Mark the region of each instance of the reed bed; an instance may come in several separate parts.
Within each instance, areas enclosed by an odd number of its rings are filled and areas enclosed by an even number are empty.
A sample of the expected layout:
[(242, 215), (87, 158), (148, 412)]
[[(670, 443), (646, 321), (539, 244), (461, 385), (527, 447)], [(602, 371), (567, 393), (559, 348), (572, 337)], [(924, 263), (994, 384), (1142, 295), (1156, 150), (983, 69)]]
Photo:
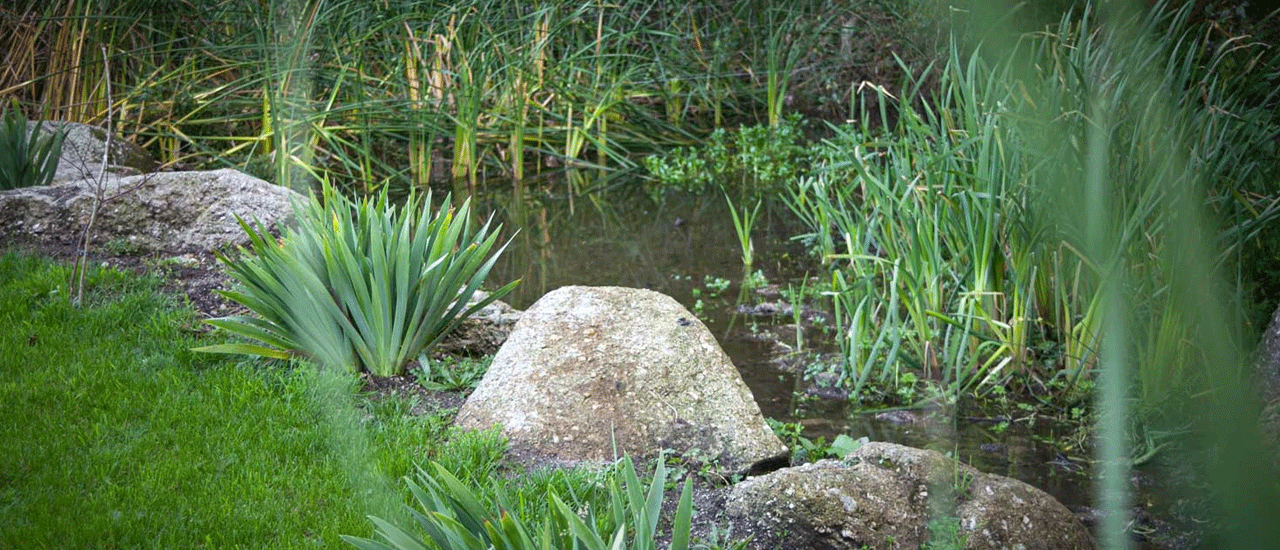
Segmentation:
[[(1222, 70), (1265, 62), (1271, 51), (1241, 41), (1215, 44), (1186, 24), (1189, 9), (1152, 16), (1133, 25), (1139, 39), (1125, 41), (1114, 29), (1093, 27), (1096, 14), (1066, 15), (1060, 24), (1000, 48), (970, 54), (955, 45), (939, 69), (940, 86), (930, 102), (920, 102), (922, 78), (894, 94), (881, 88), (865, 95), (858, 123), (833, 126), (813, 173), (791, 189), (787, 202), (814, 231), (806, 237), (833, 267), (831, 282), (846, 361), (838, 374), (857, 391), (870, 382), (891, 387), (908, 371), (940, 382), (950, 395), (1011, 385), (1076, 401), (1086, 398), (1099, 370), (1100, 350), (1108, 324), (1129, 323), (1140, 399), (1145, 407), (1158, 407), (1210, 377), (1192, 342), (1203, 326), (1178, 292), (1186, 273), (1208, 272), (1191, 285), (1225, 289), (1230, 311), (1245, 312), (1251, 287), (1243, 276), (1255, 260), (1241, 256), (1276, 219), (1277, 205), (1271, 184), (1278, 168), (1265, 151), (1277, 138), (1273, 98), (1253, 96), (1245, 73)], [(1187, 270), (1184, 248), (1194, 241), (1187, 224), (1213, 237), (1200, 269)], [(1105, 280), (1123, 275), (1124, 313), (1108, 310)], [(1235, 349), (1247, 349), (1245, 332), (1221, 335)], [(1239, 313), (1222, 326), (1242, 326), (1248, 315)], [(1107, 136), (1106, 147), (1096, 151), (1095, 134)]]
[[(1211, 547), (1245, 548), (1280, 540), (1273, 517), (1280, 504), (1280, 490), (1257, 428), (1261, 407), (1249, 383), (1257, 332), (1275, 302), (1262, 300), (1275, 232), (1277, 162), (1276, 51), (1248, 35), (1223, 35), (1217, 27), (1191, 24), (1198, 2), (1138, 13), (1110, 5), (1065, 15), (1059, 24), (1009, 40), (988, 32), (976, 52), (957, 45), (941, 63), (936, 91), (923, 102), (924, 77), (895, 92), (876, 87), (863, 97), (857, 122), (836, 127), (817, 155), (815, 171), (791, 190), (787, 204), (813, 231), (804, 237), (830, 266), (830, 281), (844, 361), (833, 368), (855, 398), (872, 384), (891, 389), (930, 378), (932, 403), (1019, 392), (1040, 412), (1088, 408), (1101, 548), (1133, 547), (1131, 478), (1134, 466), (1166, 454), (1159, 476), (1184, 467), (1181, 479), (1164, 478), (1168, 492), (1210, 502), (1217, 514), (1199, 527)], [(994, 22), (1002, 13), (990, 6), (973, 20)]]
[[(765, 2), (650, 3), (637, 0), (605, 3), (404, 0), (372, 3), (349, 0), (294, 0), (266, 3), (237, 0), (168, 3), (119, 2), (100, 12), (98, 3), (81, 0), (54, 4), (30, 1), (0, 10), (8, 69), (0, 78), (0, 96), (21, 99), (32, 117), (97, 122), (114, 108), (120, 132), (172, 165), (231, 165), (299, 189), (324, 179), (365, 194), (390, 185), (400, 195), (410, 187), (452, 181), (473, 190), (496, 178), (519, 185), (553, 170), (584, 169), (613, 173), (634, 168), (640, 155), (685, 143), (737, 117), (778, 119), (790, 90), (815, 73), (810, 58), (818, 43), (840, 41), (839, 31), (827, 24), (843, 9), (815, 0), (778, 9)], [(116, 76), (114, 105), (105, 105), (101, 51), (105, 53)]]

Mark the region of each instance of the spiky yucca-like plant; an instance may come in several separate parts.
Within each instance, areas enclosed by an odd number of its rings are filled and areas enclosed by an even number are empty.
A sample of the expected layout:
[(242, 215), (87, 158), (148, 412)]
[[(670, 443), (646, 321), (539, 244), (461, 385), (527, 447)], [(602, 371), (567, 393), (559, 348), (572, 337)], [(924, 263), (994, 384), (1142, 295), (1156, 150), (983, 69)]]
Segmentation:
[(251, 250), (242, 249), (239, 258), (219, 256), (239, 285), (222, 295), (250, 309), (256, 316), (235, 315), (209, 320), (212, 325), (259, 342), (255, 344), (233, 343), (196, 348), (205, 352), (248, 354), (276, 358), (302, 355), (328, 365), (349, 365), (383, 377), (400, 373), (407, 363), (436, 344), (467, 316), (510, 292), (519, 281), (510, 282), (476, 303), (469, 303), (506, 245), (489, 254), (496, 243), (500, 226), (491, 229), (491, 219), (473, 230), (469, 202), (432, 214), (430, 192), (423, 201), (412, 194), (401, 208), (390, 205), (385, 191), (375, 199), (351, 201), (327, 185), (321, 201), (314, 197), (296, 206), (297, 228), (282, 229), (279, 242), (260, 224), (240, 223), (251, 240)]
[(42, 136), (43, 121), (37, 123), (29, 131), (27, 121), (15, 103), (5, 111), (0, 127), (0, 190), (4, 190), (43, 185), (48, 185), (55, 175), (61, 153), (62, 145), (65, 134), (59, 131), (50, 136)]

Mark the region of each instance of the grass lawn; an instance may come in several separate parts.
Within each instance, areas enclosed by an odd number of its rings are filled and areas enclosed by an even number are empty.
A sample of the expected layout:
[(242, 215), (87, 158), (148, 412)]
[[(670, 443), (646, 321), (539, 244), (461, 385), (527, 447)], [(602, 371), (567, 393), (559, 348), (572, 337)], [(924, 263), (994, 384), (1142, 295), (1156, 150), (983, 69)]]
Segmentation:
[(275, 369), (233, 358), (192, 353), (187, 348), (210, 343), (188, 329), (199, 322), (191, 311), (175, 307), (158, 290), (161, 281), (106, 269), (90, 273), (85, 306), (68, 306), (65, 287), (70, 268), (37, 257), (10, 253), (0, 256), (0, 421), (0, 548), (343, 548), (338, 534), (372, 536), (368, 513), (390, 514), (377, 504), (404, 500), (403, 492), (367, 487), (368, 480), (398, 480), (446, 439), (448, 416), (407, 416), (392, 405), (353, 410), (350, 397), (323, 405), (306, 369)]

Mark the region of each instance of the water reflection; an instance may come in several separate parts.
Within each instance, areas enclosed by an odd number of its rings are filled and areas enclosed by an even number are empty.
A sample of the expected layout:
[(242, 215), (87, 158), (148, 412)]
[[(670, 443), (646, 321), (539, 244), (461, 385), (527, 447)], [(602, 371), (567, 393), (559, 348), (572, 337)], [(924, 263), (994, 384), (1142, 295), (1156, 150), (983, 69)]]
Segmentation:
[[(493, 210), (508, 236), (521, 229), (490, 275), (494, 284), (520, 278), (523, 284), (507, 300), (515, 307), (522, 309), (550, 290), (569, 285), (609, 285), (651, 289), (667, 294), (691, 308), (692, 290), (708, 277), (738, 280), (742, 277), (741, 252), (724, 200), (714, 194), (702, 197), (674, 196), (657, 205), (635, 186), (610, 193), (580, 196), (527, 195), (519, 198), (508, 192), (483, 197), (478, 203), (479, 211)], [(767, 277), (790, 276), (795, 269), (783, 261), (794, 258), (799, 250), (787, 240), (800, 227), (788, 227), (778, 204), (756, 227), (756, 244), (761, 256), (774, 259), (773, 263), (757, 261)]]

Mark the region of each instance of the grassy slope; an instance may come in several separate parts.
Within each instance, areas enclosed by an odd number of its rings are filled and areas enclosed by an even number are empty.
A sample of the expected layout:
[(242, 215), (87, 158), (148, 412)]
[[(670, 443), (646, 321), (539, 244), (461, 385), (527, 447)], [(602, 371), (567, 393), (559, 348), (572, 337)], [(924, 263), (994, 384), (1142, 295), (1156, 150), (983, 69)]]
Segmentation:
[[(337, 534), (370, 535), (365, 502), (353, 492), (330, 449), (302, 375), (271, 371), (186, 351), (196, 340), (180, 328), (192, 313), (169, 307), (150, 282), (107, 270), (92, 274), (92, 295), (85, 308), (71, 308), (58, 288), (66, 280), (68, 269), (42, 260), (8, 254), (0, 257), (0, 385), (0, 529), (0, 548), (294, 548), (341, 547)], [(371, 422), (371, 447), (381, 470), (394, 479), (409, 472), (412, 457), (420, 455), (444, 434), (441, 418), (406, 419)]]

